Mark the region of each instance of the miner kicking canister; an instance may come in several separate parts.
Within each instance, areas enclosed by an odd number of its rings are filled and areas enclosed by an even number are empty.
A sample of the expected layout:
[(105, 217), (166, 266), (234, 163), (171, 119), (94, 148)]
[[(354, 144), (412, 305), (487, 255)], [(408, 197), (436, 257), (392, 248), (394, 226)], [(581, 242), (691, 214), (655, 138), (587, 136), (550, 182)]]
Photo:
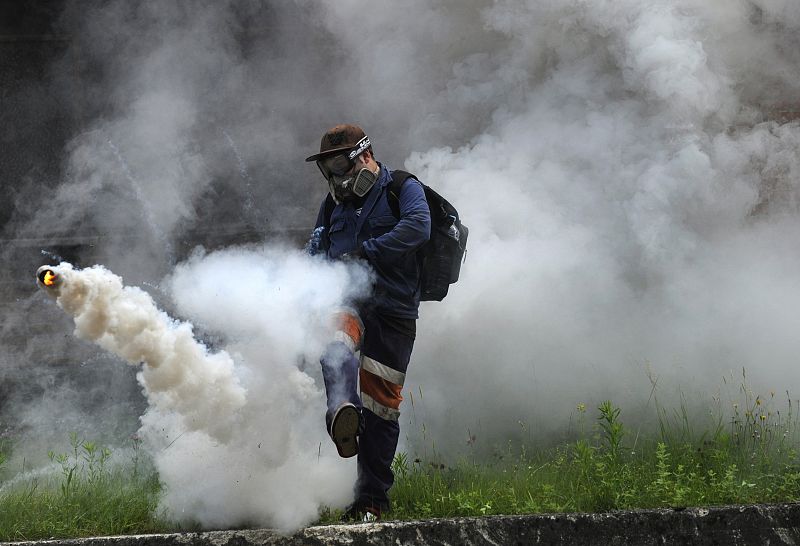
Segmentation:
[(357, 456), (358, 472), (355, 501), (346, 514), (346, 518), (370, 521), (378, 518), (391, 507), (387, 493), (395, 479), (390, 468), (398, 442), (401, 393), (415, 338), (420, 296), (420, 268), (415, 252), (430, 238), (431, 218), (423, 187), (411, 177), (400, 188), (399, 195), (390, 195), (391, 170), (375, 160), (370, 140), (359, 126), (343, 124), (332, 128), (323, 135), (319, 152), (305, 159), (316, 162), (328, 185), (329, 193), (321, 206), (309, 250), (313, 253), (323, 253), (330, 259), (358, 259), (366, 261), (375, 273), (375, 285), (371, 298), (357, 304), (358, 309), (342, 309), (336, 314), (337, 334), (321, 359), (328, 404), (326, 418), (329, 433), (341, 457)]

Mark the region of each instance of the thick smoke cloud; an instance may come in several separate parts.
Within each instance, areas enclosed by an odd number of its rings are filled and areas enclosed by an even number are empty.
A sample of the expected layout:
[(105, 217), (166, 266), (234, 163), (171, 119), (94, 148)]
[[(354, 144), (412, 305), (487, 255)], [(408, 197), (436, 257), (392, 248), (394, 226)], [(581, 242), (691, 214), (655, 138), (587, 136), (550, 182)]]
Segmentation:
[[(169, 449), (155, 449), (158, 470), (170, 489), (164, 505), (188, 521), (200, 521), (207, 526), (224, 526), (242, 522), (293, 529), (315, 520), (322, 506), (344, 507), (351, 499), (356, 470), (352, 462), (340, 459), (326, 433), (324, 421), (325, 403), (318, 358), (333, 334), (332, 311), (364, 295), (370, 284), (369, 271), (359, 266), (326, 263), (280, 247), (260, 250), (227, 250), (208, 255), (197, 254), (176, 269), (168, 283), (180, 313), (202, 323), (207, 330), (224, 333), (226, 348), (237, 356), (239, 376), (249, 395), (231, 442), (215, 443), (209, 436), (185, 435)], [(179, 430), (163, 434), (164, 417), (157, 412), (148, 414), (143, 421), (145, 431), (155, 447), (167, 445)], [(208, 479), (197, 481), (198, 474)]]
[[(545, 444), (562, 435), (574, 405), (612, 398), (632, 422), (652, 416), (651, 381), (656, 381), (660, 401), (670, 406), (678, 389), (703, 409), (722, 381), (744, 368), (754, 390), (795, 390), (800, 257), (793, 244), (799, 232), (800, 126), (784, 118), (800, 101), (800, 7), (791, 0), (499, 1), (416, 0), (377, 7), (352, 0), (332, 3), (302, 0), (293, 3), (229, 2), (80, 2), (67, 8), (60, 23), (75, 36), (74, 53), (80, 60), (81, 89), (71, 88), (64, 63), (53, 67), (54, 92), (85, 96), (84, 124), (64, 152), (64, 178), (53, 195), (18, 194), (21, 211), (5, 231), (23, 235), (49, 229), (105, 235), (94, 256), (130, 282), (158, 284), (157, 297), (248, 362), (284, 362), (269, 377), (282, 377), (276, 385), (257, 381), (247, 387), (266, 395), (284, 387), (293, 401), (319, 395), (318, 387), (291, 379), (318, 373), (306, 330), (286, 330), (282, 315), (268, 316), (246, 299), (249, 279), (261, 279), (252, 289), (268, 291), (284, 283), (267, 264), (279, 261), (273, 254), (222, 253), (185, 259), (195, 233), (240, 223), (261, 232), (310, 227), (325, 191), (314, 166), (302, 163), (326, 127), (345, 121), (360, 123), (372, 138), (379, 161), (414, 172), (454, 202), (472, 232), (461, 279), (444, 302), (423, 304), (401, 420), (407, 449), (425, 449), (433, 438), (438, 450), (487, 449), (514, 436)], [(264, 447), (225, 454), (241, 474), (212, 473), (220, 504), (179, 504), (206, 494), (190, 476), (202, 473), (220, 454), (189, 432), (163, 453), (161, 471), (171, 479), (168, 506), (211, 525), (232, 524), (267, 513), (277, 521), (290, 522), (275, 503), (255, 500), (270, 478), (251, 470)], [(319, 425), (316, 414), (265, 405), (264, 414), (297, 419), (296, 431)], [(255, 330), (305, 347), (303, 358), (269, 340), (254, 341)], [(149, 411), (142, 426), (180, 432), (167, 416)], [(307, 516), (327, 493), (303, 499)], [(228, 500), (251, 486), (242, 497), (255, 503), (251, 509)], [(322, 477), (312, 484), (322, 489), (342, 484)]]
[(170, 280), (180, 312), (204, 320), (214, 330), (227, 332), (229, 350), (212, 351), (194, 338), (192, 324), (175, 321), (156, 307), (150, 295), (136, 287), (124, 287), (122, 279), (101, 266), (76, 271), (68, 262), (44, 270), (56, 273), (54, 285), (40, 284), (75, 321), (75, 336), (91, 341), (141, 370), (136, 376), (149, 403), (139, 432), (166, 488), (162, 506), (178, 521), (197, 522), (208, 527), (247, 523), (293, 530), (318, 517), (321, 506), (343, 506), (352, 499), (353, 466), (340, 459), (327, 441), (322, 417), (325, 411), (324, 394), (312, 376), (298, 369), (318, 355), (333, 335), (332, 310), (366, 294), (370, 278), (366, 267), (325, 262), (294, 251), (267, 249), (262, 252), (235, 250), (205, 256), (197, 254), (177, 268)]
[[(759, 123), (758, 116), (774, 108), (776, 95), (790, 103), (798, 98), (797, 88), (778, 67), (797, 66), (796, 59), (782, 53), (782, 40), (791, 27), (770, 23), (778, 12), (745, 4), (686, 3), (498, 3), (482, 12), (483, 23), (507, 36), (506, 46), (496, 53), (505, 62), (492, 66), (484, 78), (507, 86), (506, 71), (527, 65), (542, 69), (513, 110), (498, 105), (491, 123), (465, 147), (436, 149), (414, 154), (407, 164), (427, 180), (436, 180), (475, 225), (465, 276), (446, 305), (428, 307), (416, 356), (420, 384), (428, 387), (425, 416), (432, 436), (451, 446), (475, 431), (492, 445), (523, 423), (532, 424), (540, 439), (564, 428), (571, 407), (611, 396), (634, 420), (650, 399), (650, 380), (660, 380), (661, 401), (677, 405), (676, 386), (689, 396), (689, 406), (707, 405), (729, 371), (748, 369), (752, 388), (779, 390), (797, 378), (793, 363), (800, 348), (793, 333), (799, 293), (793, 287), (799, 256), (786, 245), (796, 231), (797, 124)], [(732, 57), (727, 46), (736, 39), (742, 55)], [(751, 55), (754, 50), (776, 61), (773, 65)], [(751, 22), (757, 12), (762, 23)]]

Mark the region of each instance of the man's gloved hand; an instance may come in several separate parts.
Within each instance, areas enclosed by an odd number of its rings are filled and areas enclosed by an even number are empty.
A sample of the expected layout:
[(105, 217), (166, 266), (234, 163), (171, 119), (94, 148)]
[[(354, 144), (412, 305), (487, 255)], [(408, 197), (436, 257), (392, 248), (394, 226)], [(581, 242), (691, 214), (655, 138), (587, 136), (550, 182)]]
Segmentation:
[(322, 253), (322, 238), (326, 229), (322, 226), (321, 226), (314, 229), (309, 239), (304, 248), (307, 253), (312, 256)]

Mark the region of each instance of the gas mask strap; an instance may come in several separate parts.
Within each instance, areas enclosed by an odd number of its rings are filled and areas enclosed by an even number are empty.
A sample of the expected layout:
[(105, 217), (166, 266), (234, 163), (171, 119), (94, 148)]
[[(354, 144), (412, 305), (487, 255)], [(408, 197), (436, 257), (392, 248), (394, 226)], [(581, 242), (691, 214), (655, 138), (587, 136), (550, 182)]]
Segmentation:
[(329, 192), (332, 198), (336, 205), (341, 204), (342, 200), (341, 200), (336, 187), (334, 184), (334, 178), (330, 177), (328, 180)]

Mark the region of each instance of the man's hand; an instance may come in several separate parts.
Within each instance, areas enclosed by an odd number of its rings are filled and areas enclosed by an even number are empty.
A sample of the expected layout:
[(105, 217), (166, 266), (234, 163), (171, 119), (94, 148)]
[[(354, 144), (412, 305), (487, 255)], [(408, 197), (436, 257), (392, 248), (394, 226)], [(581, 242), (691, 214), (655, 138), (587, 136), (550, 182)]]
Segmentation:
[(313, 256), (322, 252), (322, 238), (326, 229), (322, 226), (319, 226), (313, 230), (309, 239), (305, 246), (305, 250), (309, 255)]
[(367, 256), (364, 250), (363, 245), (359, 245), (357, 249), (343, 254), (339, 257), (343, 261), (367, 260)]

